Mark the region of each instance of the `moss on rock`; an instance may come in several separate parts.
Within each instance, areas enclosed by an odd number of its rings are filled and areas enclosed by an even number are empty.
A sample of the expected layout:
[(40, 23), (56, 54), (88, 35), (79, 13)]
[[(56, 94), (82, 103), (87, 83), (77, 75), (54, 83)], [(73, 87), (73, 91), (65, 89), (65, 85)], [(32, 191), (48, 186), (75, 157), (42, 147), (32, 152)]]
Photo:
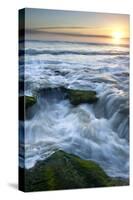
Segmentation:
[(67, 89), (68, 97), (71, 103), (71, 104), (75, 105), (79, 105), (81, 103), (93, 103), (97, 102), (98, 98), (96, 95), (96, 92), (94, 91), (85, 91), (79, 90)]
[[(28, 192), (29, 191), (35, 191), (54, 190), (65, 189), (84, 188), (101, 187), (119, 185), (124, 185), (124, 183), (117, 180), (113, 180), (103, 171), (99, 165), (92, 161), (89, 161), (83, 160), (76, 156), (66, 153), (62, 151), (58, 151), (51, 156), (47, 160), (38, 162), (34, 167), (28, 170), (25, 170), (25, 186), (24, 190)], [(22, 169), (20, 169), (20, 172), (22, 172)]]
[(80, 90), (67, 88), (63, 86), (62, 87), (48, 88), (44, 88), (38, 91), (39, 93), (40, 94), (44, 96), (46, 95), (53, 94), (57, 97), (61, 98), (59, 99), (64, 99), (68, 98), (70, 100), (71, 104), (75, 105), (74, 106), (78, 105), (82, 103), (87, 103), (92, 104), (97, 102), (98, 98), (96, 92), (91, 90), (85, 91), (87, 90)]
[(37, 101), (37, 98), (33, 96), (19, 96), (19, 118), (20, 120), (24, 120), (24, 110), (26, 111), (26, 115), (27, 117), (27, 112), (28, 108), (32, 107)]
[(37, 101), (36, 97), (32, 96), (25, 96), (25, 99), (26, 109), (34, 105)]

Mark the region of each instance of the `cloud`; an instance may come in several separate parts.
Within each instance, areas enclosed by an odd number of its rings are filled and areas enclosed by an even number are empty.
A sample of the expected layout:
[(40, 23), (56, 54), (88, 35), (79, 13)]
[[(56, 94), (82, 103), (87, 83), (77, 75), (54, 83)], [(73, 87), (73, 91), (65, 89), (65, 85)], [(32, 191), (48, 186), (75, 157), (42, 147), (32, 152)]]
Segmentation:
[[(82, 33), (80, 32), (84, 29), (85, 30), (92, 30), (90, 31), (94, 30), (96, 32), (97, 29), (97, 33), (100, 28), (95, 29), (91, 27), (38, 27), (40, 28), (32, 29), (26, 29), (26, 33), (35, 34), (47, 34), (52, 35), (65, 36), (80, 37), (84, 37), (84, 38), (86, 37), (95, 38), (93, 37), (98, 38), (111, 38), (113, 37), (109, 35), (95, 34), (88, 34)], [(76, 30), (78, 32), (72, 32), (72, 30)], [(129, 38), (125, 38), (123, 39), (127, 39)], [(65, 30), (67, 31), (62, 31)]]

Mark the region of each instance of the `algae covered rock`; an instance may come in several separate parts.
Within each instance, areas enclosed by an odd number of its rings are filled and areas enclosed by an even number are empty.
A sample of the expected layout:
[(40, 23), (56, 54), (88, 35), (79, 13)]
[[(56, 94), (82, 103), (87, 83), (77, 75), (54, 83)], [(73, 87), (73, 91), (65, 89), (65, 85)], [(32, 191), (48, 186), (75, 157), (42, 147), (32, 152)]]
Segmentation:
[(75, 105), (79, 105), (81, 103), (93, 103), (97, 102), (98, 98), (96, 95), (96, 92), (94, 91), (87, 91), (77, 90), (71, 89), (67, 89), (68, 97), (71, 103), (71, 104)]
[[(117, 185), (121, 185), (123, 184), (122, 180), (121, 182), (114, 180), (113, 180), (107, 175), (106, 174), (99, 165), (92, 161), (83, 160), (78, 157), (71, 154), (66, 153), (62, 151), (57, 151), (57, 152), (47, 159), (48, 160), (38, 162), (33, 168), (24, 171), (25, 175), (25, 186), (24, 190), (27, 191), (35, 191), (54, 190), (65, 189), (84, 188), (101, 187)], [(22, 172), (23, 174), (23, 169), (20, 169), (20, 176)], [(21, 188), (21, 183), (20, 186)]]
[(87, 103), (92, 104), (97, 102), (98, 98), (96, 92), (91, 90), (85, 91), (87, 90), (80, 90), (67, 88), (63, 86), (62, 87), (48, 88), (44, 88), (38, 91), (41, 95), (46, 97), (50, 96), (52, 98), (57, 97), (55, 98), (61, 100), (65, 99), (69, 99), (70, 103), (75, 106), (80, 104), (83, 103)]
[(20, 96), (19, 99), (19, 118), (20, 120), (24, 120), (24, 110), (26, 113), (27, 116), (27, 112), (28, 108), (32, 107), (37, 101), (37, 98), (33, 96)]
[(32, 96), (20, 96), (19, 98), (19, 102), (20, 106), (27, 108), (26, 109), (34, 105), (37, 101), (36, 97)]
[(37, 101), (36, 97), (32, 96), (25, 96), (25, 99), (26, 109), (34, 105)]

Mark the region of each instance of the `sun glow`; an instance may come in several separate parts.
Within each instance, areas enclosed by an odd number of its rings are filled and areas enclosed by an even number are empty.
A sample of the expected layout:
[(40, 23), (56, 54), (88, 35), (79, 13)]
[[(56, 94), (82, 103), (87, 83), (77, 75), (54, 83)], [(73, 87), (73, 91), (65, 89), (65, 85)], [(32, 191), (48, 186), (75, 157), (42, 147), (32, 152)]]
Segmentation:
[(123, 32), (119, 31), (114, 31), (112, 34), (112, 36), (114, 43), (120, 43), (120, 42), (123, 37)]
[(121, 39), (123, 36), (123, 32), (117, 31), (116, 31), (112, 33), (113, 38), (116, 39)]

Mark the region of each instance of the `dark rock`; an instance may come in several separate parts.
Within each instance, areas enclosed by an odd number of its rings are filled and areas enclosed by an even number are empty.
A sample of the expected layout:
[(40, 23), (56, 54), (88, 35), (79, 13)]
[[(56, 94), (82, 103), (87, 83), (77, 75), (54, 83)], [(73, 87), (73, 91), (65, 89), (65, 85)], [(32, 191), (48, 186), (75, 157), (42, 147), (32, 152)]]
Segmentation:
[[(67, 189), (84, 188), (101, 187), (119, 185), (125, 185), (126, 183), (121, 180), (113, 180), (108, 176), (106, 174), (101, 168), (99, 165), (92, 161), (89, 161), (83, 160), (76, 156), (66, 153), (62, 151), (58, 151), (51, 156), (47, 160), (38, 162), (34, 167), (28, 170), (20, 168), (20, 175), (24, 173), (25, 182), (25, 186), (24, 191), (30, 192), (31, 191), (39, 191), (52, 190)], [(20, 184), (20, 188), (22, 188), (21, 182)]]
[(25, 96), (25, 99), (26, 109), (34, 105), (37, 101), (36, 97), (30, 96)]
[(71, 104), (75, 105), (75, 106), (80, 104), (83, 103), (87, 103), (92, 104), (97, 102), (98, 98), (96, 95), (96, 92), (91, 90), (86, 91), (84, 90), (80, 90), (65, 88), (63, 85), (62, 87), (48, 88), (44, 88), (38, 91), (38, 95), (41, 94), (41, 95), (46, 97), (50, 96), (51, 98), (51, 99), (55, 97), (60, 99), (60, 100), (69, 98), (68, 99), (70, 100)]
[(24, 120), (24, 111), (26, 112), (26, 116), (25, 117), (28, 118), (28, 109), (31, 107), (37, 102), (37, 98), (33, 96), (19, 96), (19, 120)]
[(72, 104), (74, 105), (78, 105), (82, 103), (89, 103), (91, 104), (97, 102), (98, 98), (96, 95), (96, 92), (94, 91), (85, 91), (81, 90), (67, 89), (68, 97), (71, 103)]

